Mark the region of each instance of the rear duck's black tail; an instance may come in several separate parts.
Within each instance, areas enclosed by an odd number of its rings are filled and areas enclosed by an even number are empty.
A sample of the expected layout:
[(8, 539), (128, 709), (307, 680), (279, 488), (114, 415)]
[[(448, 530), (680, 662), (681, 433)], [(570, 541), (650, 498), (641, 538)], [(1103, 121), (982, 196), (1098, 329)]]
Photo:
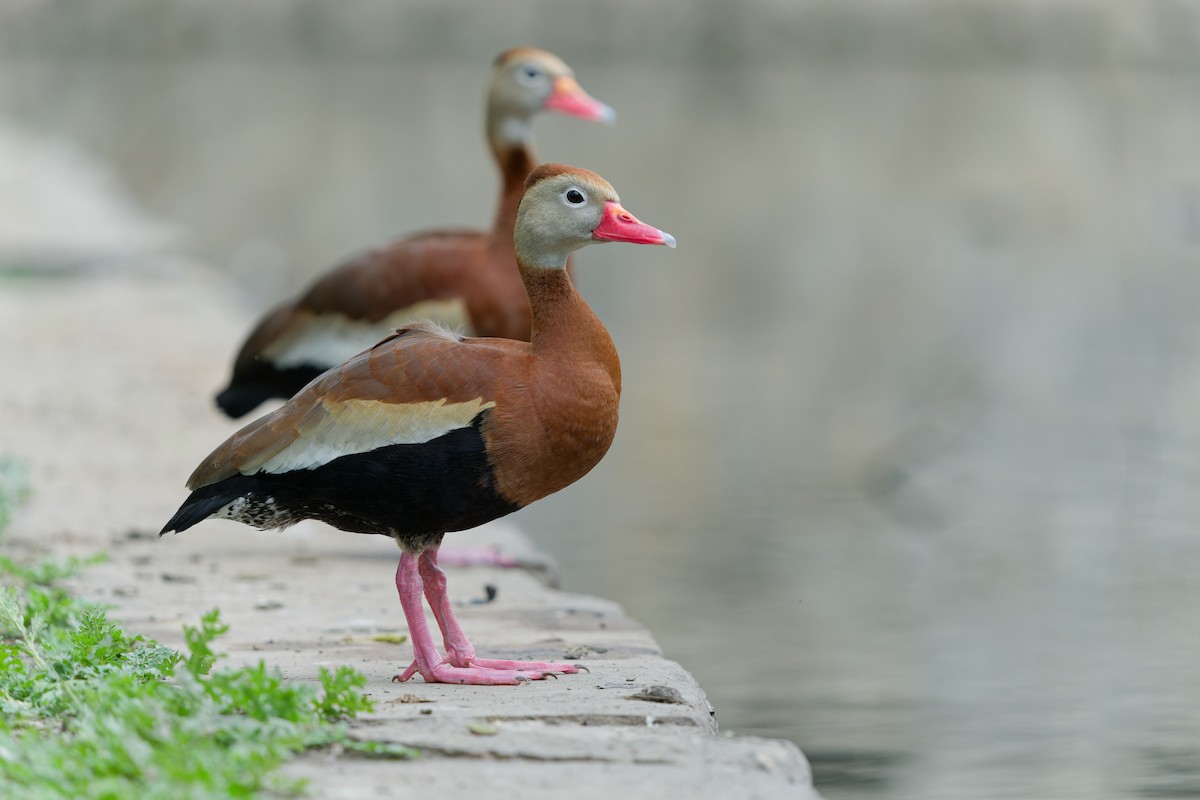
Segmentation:
[(237, 419), (252, 411), (265, 401), (277, 395), (271, 388), (261, 385), (248, 385), (232, 383), (228, 387), (216, 395), (215, 401), (219, 409), (232, 419)]
[(216, 396), (216, 404), (228, 416), (235, 419), (246, 415), (267, 400), (277, 398), (287, 400), (324, 372), (324, 368), (310, 365), (301, 365), (281, 370), (266, 362), (256, 362), (252, 367), (236, 371), (228, 386)]

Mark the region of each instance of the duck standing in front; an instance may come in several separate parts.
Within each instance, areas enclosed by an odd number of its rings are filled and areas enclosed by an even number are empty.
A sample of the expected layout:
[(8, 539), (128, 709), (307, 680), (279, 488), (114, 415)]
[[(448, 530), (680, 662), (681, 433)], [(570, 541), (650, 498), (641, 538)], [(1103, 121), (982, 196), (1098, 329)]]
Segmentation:
[[(512, 512), (569, 485), (591, 470), (606, 453), (616, 432), (621, 381), (617, 352), (605, 328), (571, 283), (565, 268), (569, 253), (591, 243), (611, 241), (675, 246), (674, 237), (641, 222), (622, 208), (614, 188), (594, 172), (549, 163), (533, 170), (518, 211), (514, 231), (516, 264), (532, 310), (531, 341), (462, 337), (427, 322), (405, 328), (314, 381), (278, 410), (244, 427), (204, 460), (187, 482), (192, 493), (161, 532), (182, 531), (209, 517), (233, 519), (262, 529), (283, 527), (312, 517), (345, 531), (394, 537), (402, 551), (395, 579), (414, 649), (414, 662), (394, 679), (405, 680), (419, 672), (428, 683), (512, 684), (578, 669), (572, 664), (479, 659), (454, 616), (436, 556), (445, 533), (470, 528)], [(440, 653), (423, 615), (422, 596), (428, 600), (442, 633), (446, 654)]]
[(513, 225), (526, 178), (537, 163), (532, 150), (532, 118), (541, 111), (550, 110), (585, 119), (611, 122), (616, 116), (611, 108), (589, 96), (579, 85), (568, 65), (551, 53), (531, 48), (517, 48), (501, 54), (494, 64), (487, 98), (486, 135), (502, 178), (500, 201), (491, 231), (443, 230), (413, 235), (355, 257), (323, 275), (301, 297), (278, 306), (263, 317), (240, 348), (229, 383), (216, 397), (217, 406), (232, 418), (242, 417), (270, 398), (289, 398), (318, 375), (375, 344), (392, 330), (409, 322), (427, 318), (480, 335), (529, 340), (530, 308), (513, 265)]

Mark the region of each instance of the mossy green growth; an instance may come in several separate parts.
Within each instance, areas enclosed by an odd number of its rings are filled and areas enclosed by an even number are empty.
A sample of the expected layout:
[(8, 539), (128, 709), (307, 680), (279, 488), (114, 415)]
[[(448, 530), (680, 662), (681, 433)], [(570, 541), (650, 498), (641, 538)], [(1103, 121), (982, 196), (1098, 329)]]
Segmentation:
[(184, 626), (187, 655), (128, 632), (108, 619), (102, 607), (82, 602), (49, 583), (71, 570), (62, 564), (16, 569), (0, 564), (6, 586), (0, 589), (0, 797), (98, 799), (134, 798), (241, 798), (302, 793), (303, 785), (273, 777), (273, 771), (292, 756), (307, 749), (335, 746), (377, 757), (411, 757), (414, 751), (388, 743), (350, 740), (344, 721), (373, 707), (362, 691), (367, 679), (351, 667), (320, 671), (317, 685), (288, 681), (261, 662), (252, 667), (217, 669), (214, 641), (228, 630), (215, 610), (204, 615), (197, 626)]

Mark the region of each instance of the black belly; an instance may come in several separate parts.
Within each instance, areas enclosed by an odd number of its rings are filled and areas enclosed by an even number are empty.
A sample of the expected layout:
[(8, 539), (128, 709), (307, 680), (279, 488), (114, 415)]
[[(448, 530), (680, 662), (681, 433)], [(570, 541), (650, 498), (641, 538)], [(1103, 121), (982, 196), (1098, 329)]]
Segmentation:
[(436, 545), (443, 533), (471, 528), (515, 511), (519, 507), (498, 494), (480, 430), (486, 410), (469, 425), (422, 444), (397, 444), (338, 458), (317, 468), (274, 474), (262, 472), (251, 476), (235, 476), (195, 491), (165, 530), (181, 530), (236, 501), (239, 505), (224, 516), (262, 528), (282, 527), (306, 519), (316, 519), (350, 532), (396, 536), (407, 549), (417, 551)]

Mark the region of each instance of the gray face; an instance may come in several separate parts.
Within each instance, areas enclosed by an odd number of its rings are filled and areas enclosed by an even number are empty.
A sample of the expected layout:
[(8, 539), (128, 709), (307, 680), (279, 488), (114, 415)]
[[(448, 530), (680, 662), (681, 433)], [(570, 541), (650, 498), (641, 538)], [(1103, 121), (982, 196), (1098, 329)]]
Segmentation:
[(538, 53), (513, 59), (499, 66), (493, 76), (489, 94), (489, 105), (492, 113), (496, 114), (528, 118), (544, 108), (546, 102), (554, 92), (554, 83), (559, 77), (572, 75), (571, 70), (563, 63), (549, 54)]
[(607, 202), (620, 202), (611, 185), (596, 177), (568, 173), (543, 179), (528, 190), (520, 205), (514, 235), (517, 254), (528, 267), (563, 268), (570, 252), (598, 242), (591, 233), (600, 224)]

